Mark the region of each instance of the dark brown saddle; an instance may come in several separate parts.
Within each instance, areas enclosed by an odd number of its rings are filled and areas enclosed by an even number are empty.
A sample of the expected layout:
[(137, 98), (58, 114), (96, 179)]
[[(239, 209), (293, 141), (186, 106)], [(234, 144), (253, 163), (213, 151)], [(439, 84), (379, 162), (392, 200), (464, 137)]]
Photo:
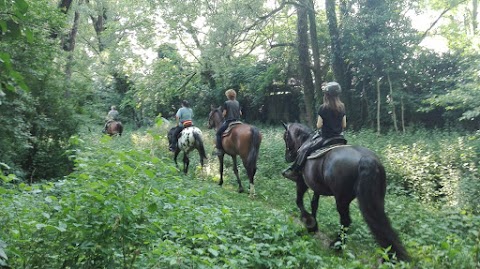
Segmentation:
[(234, 122), (230, 122), (226, 130), (222, 133), (222, 137), (228, 136), (233, 128), (237, 125), (239, 124), (243, 124), (243, 122), (239, 121), (232, 121)]

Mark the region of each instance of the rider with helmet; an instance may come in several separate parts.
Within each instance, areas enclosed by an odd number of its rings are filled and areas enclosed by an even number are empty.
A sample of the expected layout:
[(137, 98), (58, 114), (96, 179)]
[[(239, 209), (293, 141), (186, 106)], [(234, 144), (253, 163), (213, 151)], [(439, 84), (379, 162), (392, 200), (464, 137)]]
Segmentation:
[[(346, 128), (346, 119), (344, 103), (340, 100), (339, 95), (341, 92), (341, 86), (336, 82), (330, 82), (321, 87), (324, 94), (323, 103), (320, 107), (318, 112), (317, 125), (316, 123), (317, 129), (321, 129), (321, 133), (316, 135), (299, 148), (297, 156), (293, 164), (282, 172), (283, 176), (292, 180), (296, 181), (299, 177), (308, 156), (314, 151), (322, 147), (326, 139), (342, 135), (343, 130)], [(315, 139), (320, 135), (321, 139)]]

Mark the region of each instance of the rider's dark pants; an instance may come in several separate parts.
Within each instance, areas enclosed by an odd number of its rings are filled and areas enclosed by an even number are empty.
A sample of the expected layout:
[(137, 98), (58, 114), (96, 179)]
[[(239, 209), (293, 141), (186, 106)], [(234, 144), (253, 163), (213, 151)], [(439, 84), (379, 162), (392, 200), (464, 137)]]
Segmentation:
[(231, 119), (233, 120), (226, 120), (218, 130), (216, 134), (216, 148), (218, 149), (222, 149), (222, 134), (228, 127), (229, 123), (236, 121), (236, 119)]
[(324, 138), (320, 138), (320, 139), (309, 140), (299, 148), (296, 159), (295, 160), (291, 167), (294, 171), (298, 171), (298, 172), (302, 170), (309, 155), (316, 150), (321, 148), (325, 140)]
[(174, 148), (176, 148), (177, 147), (178, 137), (180, 133), (184, 128), (183, 126), (177, 126), (174, 131), (173, 136), (173, 141), (171, 146)]

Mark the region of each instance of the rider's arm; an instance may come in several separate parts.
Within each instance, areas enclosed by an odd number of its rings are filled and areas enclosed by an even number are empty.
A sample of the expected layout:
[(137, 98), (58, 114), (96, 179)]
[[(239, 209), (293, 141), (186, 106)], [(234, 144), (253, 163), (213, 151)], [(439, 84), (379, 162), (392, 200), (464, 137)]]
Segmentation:
[(346, 129), (346, 116), (344, 115), (342, 119), (342, 129)]

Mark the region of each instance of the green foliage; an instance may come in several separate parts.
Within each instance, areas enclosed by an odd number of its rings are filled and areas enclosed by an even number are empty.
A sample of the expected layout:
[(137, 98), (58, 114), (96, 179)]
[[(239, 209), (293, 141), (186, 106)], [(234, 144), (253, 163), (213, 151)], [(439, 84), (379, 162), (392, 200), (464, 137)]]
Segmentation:
[[(0, 177), (0, 205), (4, 213), (0, 217), (0, 238), (4, 243), (0, 244), (0, 262), (15, 268), (197, 268), (368, 268), (478, 268), (479, 233), (480, 218), (474, 212), (462, 210), (460, 205), (445, 204), (439, 209), (430, 202), (422, 202), (400, 193), (398, 183), (390, 181), (385, 206), (392, 222), (413, 258), (412, 263), (385, 263), (377, 266), (377, 261), (386, 252), (376, 245), (354, 202), (351, 207), (353, 221), (343, 253), (335, 253), (325, 246), (328, 240), (336, 236), (338, 217), (333, 199), (321, 197), (318, 218), (320, 230), (326, 233), (313, 236), (306, 233), (304, 227), (296, 220), (298, 213), (295, 203), (295, 184), (281, 177), (280, 172), (286, 165), (283, 160), (284, 146), (282, 137), (283, 127), (261, 129), (264, 136), (256, 181), (257, 196), (254, 200), (236, 192), (236, 184), (230, 169), (226, 171), (227, 182), (222, 189), (213, 182), (217, 172), (210, 167), (219, 165), (213, 157), (204, 171), (196, 170), (193, 176), (185, 176), (174, 167), (167, 148), (162, 124), (144, 133), (134, 133), (113, 139), (109, 137), (73, 137), (70, 142), (75, 145), (75, 172), (62, 180), (32, 185), (18, 184), (14, 175)], [(388, 144), (400, 145), (432, 135), (420, 132), (413, 136), (395, 136), (377, 137), (371, 132), (348, 134), (352, 143), (374, 142), (373, 149), (379, 149)], [(449, 152), (453, 164), (474, 156), (460, 156)], [(394, 170), (403, 170), (387, 165), (390, 179)], [(450, 151), (460, 151), (459, 146), (453, 146)], [(385, 162), (391, 162), (378, 150)]]
[(480, 142), (478, 134), (460, 135), (456, 133), (449, 134), (437, 131), (416, 130), (402, 136), (391, 134), (386, 136), (391, 138), (380, 144), (376, 134), (368, 132), (362, 132), (358, 134), (354, 134), (351, 142), (372, 146), (382, 157), (386, 165), (389, 179), (394, 182), (412, 196), (422, 201), (446, 204), (453, 206), (458, 204), (463, 208), (480, 213), (477, 201), (478, 187), (479, 167), (480, 155)]

